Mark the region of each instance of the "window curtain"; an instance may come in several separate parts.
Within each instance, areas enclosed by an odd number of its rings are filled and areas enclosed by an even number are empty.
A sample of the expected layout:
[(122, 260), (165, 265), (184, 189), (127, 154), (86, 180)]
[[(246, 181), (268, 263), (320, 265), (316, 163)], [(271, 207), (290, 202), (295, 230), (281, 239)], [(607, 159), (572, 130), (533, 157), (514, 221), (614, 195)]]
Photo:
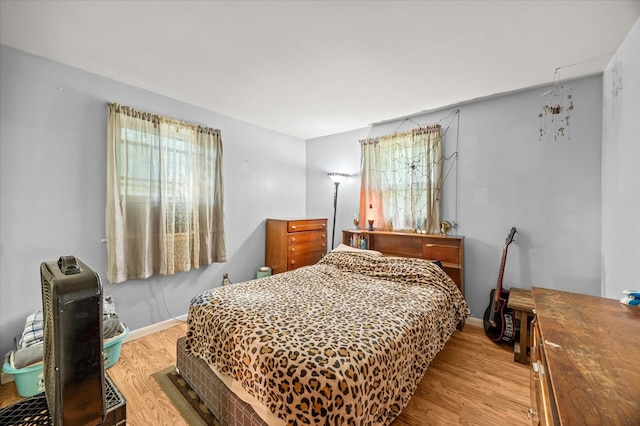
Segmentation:
[(213, 263), (226, 261), (223, 208), (222, 145), (220, 131), (140, 111), (121, 105), (108, 103), (107, 199), (105, 220), (107, 243), (107, 279), (114, 284), (130, 279), (144, 279), (157, 274), (170, 275)]
[(366, 219), (360, 221), (365, 226), (370, 216), (374, 219), (375, 230), (400, 231), (408, 231), (423, 230), (430, 234), (439, 234), (440, 215), (439, 203), (442, 180), (442, 137), (440, 124), (405, 132), (361, 141), (361, 172), (360, 217)]

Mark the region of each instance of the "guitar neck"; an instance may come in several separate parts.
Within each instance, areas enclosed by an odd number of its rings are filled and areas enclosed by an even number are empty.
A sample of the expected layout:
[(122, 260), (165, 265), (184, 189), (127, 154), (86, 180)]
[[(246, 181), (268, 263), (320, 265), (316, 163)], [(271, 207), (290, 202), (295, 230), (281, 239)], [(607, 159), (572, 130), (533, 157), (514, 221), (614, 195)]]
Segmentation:
[(503, 249), (502, 259), (501, 262), (498, 279), (496, 289), (497, 294), (499, 294), (502, 289), (502, 284), (506, 262), (507, 257), (508, 245), (505, 245)]
[(497, 310), (497, 304), (499, 303), (501, 290), (502, 290), (502, 283), (506, 262), (508, 247), (506, 243), (503, 248), (503, 252), (500, 267), (498, 279), (495, 293), (491, 306), (490, 322), (493, 324), (495, 321), (495, 313)]

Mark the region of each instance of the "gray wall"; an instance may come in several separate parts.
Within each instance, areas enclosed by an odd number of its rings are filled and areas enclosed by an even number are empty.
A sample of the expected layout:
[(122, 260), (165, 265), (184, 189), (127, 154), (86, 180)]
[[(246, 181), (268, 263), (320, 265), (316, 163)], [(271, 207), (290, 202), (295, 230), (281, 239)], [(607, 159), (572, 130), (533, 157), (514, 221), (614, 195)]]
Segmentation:
[[(456, 221), (459, 225), (452, 233), (465, 236), (466, 260), (466, 294), (473, 316), (480, 318), (489, 303), (489, 291), (496, 286), (504, 240), (511, 226), (517, 226), (519, 233), (517, 241), (509, 247), (504, 279), (505, 288), (541, 286), (594, 295), (600, 295), (601, 158), (602, 82), (600, 75), (571, 82), (575, 104), (571, 128), (572, 142), (538, 141), (538, 114), (545, 99), (540, 96), (548, 87), (535, 89), (465, 104), (459, 107), (459, 122), (450, 109), (414, 117), (413, 121), (422, 124), (440, 122), (447, 133), (445, 137), (447, 155), (453, 153), (458, 142), (459, 162), (449, 175), (443, 193), (443, 220)], [(307, 214), (330, 216), (332, 212), (332, 185), (325, 173), (329, 171), (358, 173), (360, 164), (359, 139), (410, 129), (416, 125), (396, 121), (351, 132), (307, 140), (307, 194)], [(336, 232), (352, 227), (352, 217), (358, 210), (360, 176), (354, 176), (341, 185)]]
[(640, 289), (640, 207), (640, 134), (640, 20), (638, 20), (610, 63), (606, 68), (603, 75), (603, 157), (602, 161), (603, 179), (602, 262), (603, 260), (602, 292), (605, 297), (620, 299), (623, 289)]
[[(170, 318), (164, 303), (173, 316), (185, 315), (191, 298), (202, 291), (220, 285), (223, 272), (228, 272), (233, 283), (256, 277), (255, 270), (264, 263), (264, 220), (268, 217), (304, 216), (305, 212), (305, 145), (304, 141), (108, 79), (0, 45), (0, 355), (8, 351), (12, 341), (22, 330), (26, 316), (41, 307), (39, 263), (70, 254), (77, 256), (103, 277), (104, 293), (113, 295), (122, 320), (133, 330)], [(140, 109), (222, 129), (224, 156), (225, 220), (228, 261), (169, 277), (158, 277), (112, 285), (105, 280), (106, 248), (100, 241), (104, 236), (104, 217), (106, 186), (106, 129), (108, 100)]]

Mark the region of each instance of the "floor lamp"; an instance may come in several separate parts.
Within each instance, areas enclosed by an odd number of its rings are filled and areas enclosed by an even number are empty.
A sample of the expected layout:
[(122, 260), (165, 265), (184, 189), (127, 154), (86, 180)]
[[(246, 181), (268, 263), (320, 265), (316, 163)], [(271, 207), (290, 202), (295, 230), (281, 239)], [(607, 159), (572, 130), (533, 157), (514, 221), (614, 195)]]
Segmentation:
[(335, 226), (336, 220), (337, 204), (338, 190), (339, 184), (349, 175), (341, 173), (328, 173), (328, 175), (335, 184), (334, 201), (333, 217), (332, 238), (332, 242), (331, 249), (335, 248), (334, 247), (335, 235)]

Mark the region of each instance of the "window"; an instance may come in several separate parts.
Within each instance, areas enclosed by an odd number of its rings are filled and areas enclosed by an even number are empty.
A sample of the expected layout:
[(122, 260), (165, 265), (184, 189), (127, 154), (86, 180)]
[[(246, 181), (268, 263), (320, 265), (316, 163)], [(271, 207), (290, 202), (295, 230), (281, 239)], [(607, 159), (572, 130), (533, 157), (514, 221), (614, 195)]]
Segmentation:
[(168, 118), (142, 112), (115, 104), (109, 104), (108, 151), (108, 176), (106, 222), (108, 254), (107, 267), (107, 278), (113, 283), (131, 279), (142, 279), (157, 274), (169, 275), (214, 262), (226, 261), (224, 238), (222, 183), (221, 167), (222, 161), (222, 144), (219, 130), (201, 127)]
[(361, 218), (370, 215), (367, 206), (372, 205), (376, 229), (383, 230), (408, 231), (423, 230), (429, 233), (439, 233), (439, 201), (442, 167), (442, 155), (440, 126), (438, 125), (383, 137), (361, 141), (362, 161)]

